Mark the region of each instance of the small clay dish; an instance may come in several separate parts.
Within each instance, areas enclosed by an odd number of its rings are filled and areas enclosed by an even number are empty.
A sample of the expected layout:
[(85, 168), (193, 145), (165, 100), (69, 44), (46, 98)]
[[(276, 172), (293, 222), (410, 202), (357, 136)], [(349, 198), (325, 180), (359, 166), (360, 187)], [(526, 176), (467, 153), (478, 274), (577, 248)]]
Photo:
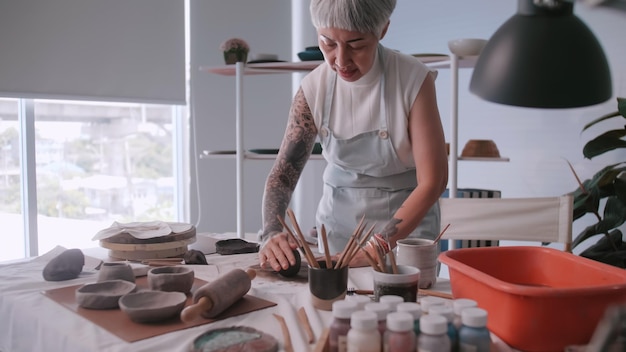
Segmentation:
[(118, 302), (121, 297), (136, 290), (136, 284), (125, 280), (117, 279), (115, 280), (101, 281), (96, 283), (86, 284), (78, 288), (75, 293), (75, 297), (77, 302), (80, 307), (90, 309), (114, 309), (118, 308)]
[(141, 292), (132, 293), (122, 296), (119, 300), (119, 306), (122, 311), (127, 314), (132, 321), (139, 323), (151, 323), (163, 321), (179, 316), (185, 305), (187, 297), (184, 293), (178, 292), (148, 291), (139, 291)]
[(164, 266), (162, 267), (156, 267), (149, 270), (147, 276), (148, 283), (151, 290), (171, 292), (178, 291), (176, 292), (189, 293), (192, 287), (194, 280), (194, 272), (191, 268), (184, 266)]

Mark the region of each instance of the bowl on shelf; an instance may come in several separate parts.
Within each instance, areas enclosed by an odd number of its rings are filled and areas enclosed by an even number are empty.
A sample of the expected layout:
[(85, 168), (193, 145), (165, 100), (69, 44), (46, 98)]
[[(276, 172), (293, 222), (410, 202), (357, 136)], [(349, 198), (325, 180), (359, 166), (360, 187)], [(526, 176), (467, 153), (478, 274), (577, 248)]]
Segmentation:
[(567, 345), (586, 345), (590, 340), (598, 324), (609, 306), (626, 304), (626, 270), (552, 248), (537, 246), (504, 246), (499, 247), (464, 248), (445, 251), (439, 255), (439, 260), (448, 266), (452, 293), (455, 298), (469, 298), (475, 300), (480, 307), (488, 311), (488, 329), (514, 349), (526, 351), (564, 351)]
[(478, 56), (488, 41), (484, 39), (472, 38), (461, 38), (459, 39), (450, 40), (448, 43), (449, 50), (454, 54), (461, 57), (474, 56)]
[(324, 57), (319, 47), (315, 46), (313, 47), (309, 47), (305, 48), (305, 51), (300, 52), (297, 54), (301, 61), (313, 61), (324, 60)]
[(499, 158), (500, 154), (496, 144), (493, 140), (472, 139), (467, 142), (462, 151), (461, 157), (476, 158)]

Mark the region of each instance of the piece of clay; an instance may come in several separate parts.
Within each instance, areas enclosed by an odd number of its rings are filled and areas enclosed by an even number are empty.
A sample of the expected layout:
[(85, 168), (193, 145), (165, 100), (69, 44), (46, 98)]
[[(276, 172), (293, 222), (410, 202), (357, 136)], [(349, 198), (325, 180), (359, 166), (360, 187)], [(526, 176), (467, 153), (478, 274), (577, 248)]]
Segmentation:
[(185, 253), (183, 257), (185, 264), (208, 265), (205, 255), (201, 251), (192, 249), (190, 249)]
[(259, 244), (255, 243), (249, 242), (245, 240), (237, 238), (232, 239), (220, 240), (216, 242), (216, 249), (217, 253), (224, 255), (250, 253), (259, 252)]
[(60, 281), (75, 279), (81, 272), (85, 262), (85, 258), (83, 252), (79, 249), (67, 249), (49, 262), (43, 269), (43, 276), (46, 281)]
[(298, 274), (300, 270), (301, 266), (301, 257), (299, 251), (296, 249), (293, 250), (293, 254), (295, 257), (296, 261), (295, 265), (288, 267), (290, 268), (280, 270), (278, 273), (283, 276), (286, 277), (292, 277)]

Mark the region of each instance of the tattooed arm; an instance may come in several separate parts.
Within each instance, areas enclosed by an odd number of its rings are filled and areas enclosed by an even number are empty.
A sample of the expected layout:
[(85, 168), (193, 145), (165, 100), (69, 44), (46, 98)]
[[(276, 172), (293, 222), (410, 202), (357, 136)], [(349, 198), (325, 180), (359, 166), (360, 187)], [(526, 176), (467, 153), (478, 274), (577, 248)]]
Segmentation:
[(286, 130), (277, 157), (266, 181), (263, 199), (263, 231), (260, 239), (264, 243), (259, 253), (259, 260), (262, 267), (268, 262), (274, 270), (287, 269), (290, 264), (295, 264), (295, 258), (291, 250), (296, 247), (296, 243), (290, 243), (278, 219), (278, 215), (284, 218), (287, 208), (296, 185), (304, 167), (312, 151), (317, 134), (317, 130), (309, 107), (304, 96), (302, 89), (299, 89), (295, 96), (290, 109)]

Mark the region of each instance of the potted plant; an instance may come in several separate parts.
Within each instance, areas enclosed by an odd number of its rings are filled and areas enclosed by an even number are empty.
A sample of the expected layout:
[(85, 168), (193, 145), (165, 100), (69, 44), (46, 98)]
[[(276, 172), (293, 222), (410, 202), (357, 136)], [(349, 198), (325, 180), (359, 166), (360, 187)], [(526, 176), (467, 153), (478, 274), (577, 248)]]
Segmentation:
[[(582, 183), (570, 163), (570, 166), (579, 184), (578, 188), (572, 193), (574, 197), (574, 221), (589, 213), (594, 215), (597, 219), (596, 223), (587, 227), (573, 239), (572, 248), (574, 248), (589, 238), (596, 235), (602, 235), (598, 241), (580, 253), (581, 256), (619, 267), (626, 268), (626, 242), (622, 239), (623, 235), (619, 228), (626, 220), (626, 160), (619, 160), (617, 163), (605, 166), (591, 177)], [(606, 131), (586, 143), (583, 149), (584, 157), (590, 159), (611, 151), (618, 152), (623, 158), (626, 147), (626, 98), (617, 98), (618, 110), (595, 119), (583, 127), (583, 131), (590, 127), (609, 119), (616, 117), (624, 119), (624, 128)]]
[(242, 39), (238, 38), (232, 38), (227, 40), (220, 45), (220, 49), (223, 51), (224, 59), (226, 64), (234, 64), (237, 62), (247, 62), (247, 58), (250, 48), (247, 42)]

